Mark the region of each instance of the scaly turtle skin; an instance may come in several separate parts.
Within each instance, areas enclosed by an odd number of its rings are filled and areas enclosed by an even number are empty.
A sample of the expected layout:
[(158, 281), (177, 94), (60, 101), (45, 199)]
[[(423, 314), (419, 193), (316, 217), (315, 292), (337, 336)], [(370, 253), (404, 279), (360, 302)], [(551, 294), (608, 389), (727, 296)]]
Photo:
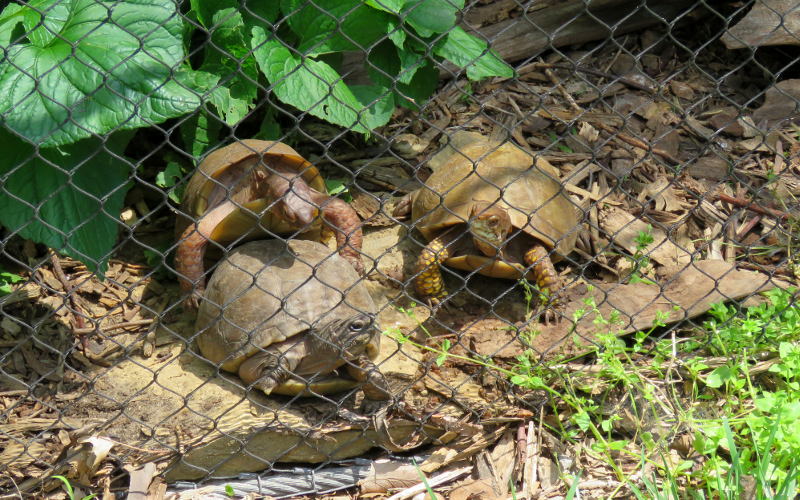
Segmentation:
[(480, 134), (469, 132), (456, 132), (451, 138), (451, 145), (431, 159), (433, 173), (421, 188), (399, 205), (396, 214), (410, 211), (415, 226), (429, 242), (418, 258), (414, 283), (418, 295), (433, 305), (439, 304), (447, 295), (440, 270), (442, 264), (492, 277), (515, 279), (526, 277), (551, 296), (560, 286), (560, 281), (551, 261), (572, 252), (577, 236), (578, 217), (575, 206), (563, 191), (556, 169), (540, 157), (535, 160), (530, 154), (510, 143), (499, 144), (490, 142)]
[[(374, 322), (376, 308), (364, 284), (349, 263), (320, 243), (306, 240), (261, 240), (244, 244), (232, 251), (213, 273), (197, 315), (198, 346), (203, 355), (224, 370), (238, 374), (243, 382), (266, 393), (301, 394), (336, 392), (354, 387), (361, 381), (366, 381), (365, 391), (371, 399), (384, 399), (387, 395), (382, 377), (372, 362), (379, 353), (380, 333)], [(329, 375), (344, 364), (355, 380)]]
[(317, 169), (287, 145), (278, 142), (254, 140), (243, 140), (213, 151), (201, 163), (187, 186), (181, 208), (183, 213), (196, 219), (196, 223), (183, 216), (176, 224), (177, 248), (175, 261), (182, 291), (189, 296), (185, 305), (195, 308), (205, 288), (204, 256), (210, 240), (222, 247), (238, 241), (253, 239), (266, 234), (294, 234), (320, 230), (320, 210), (323, 218), (334, 229), (340, 255), (348, 259), (360, 274), (364, 269), (360, 256), (362, 234), (358, 217), (355, 211), (342, 200), (325, 194), (325, 183)]

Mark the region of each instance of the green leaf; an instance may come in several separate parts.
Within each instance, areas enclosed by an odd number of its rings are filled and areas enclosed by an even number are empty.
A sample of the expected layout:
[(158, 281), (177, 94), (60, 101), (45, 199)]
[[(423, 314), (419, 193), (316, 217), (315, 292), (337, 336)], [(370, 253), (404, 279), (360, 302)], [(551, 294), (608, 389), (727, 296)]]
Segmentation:
[(731, 367), (723, 365), (714, 369), (707, 377), (705, 382), (710, 387), (715, 388), (719, 388), (727, 382), (735, 378), (736, 371), (731, 368)]
[[(228, 125), (233, 126), (240, 122), (255, 105), (258, 89), (258, 71), (257, 64), (249, 50), (250, 42), (249, 32), (243, 16), (238, 10), (238, 6), (222, 8), (215, 10), (208, 7), (214, 5), (221, 7), (230, 3), (217, 4), (197, 1), (196, 11), (199, 19), (206, 19), (211, 36), (211, 41), (205, 45), (205, 54), (203, 63), (200, 68), (207, 76), (203, 78), (195, 77), (196, 87), (210, 93), (210, 101)], [(217, 79), (211, 83), (211, 75)]]
[(265, 111), (263, 120), (262, 121), (259, 132), (256, 134), (255, 138), (263, 140), (279, 140), (284, 136), (280, 125), (277, 120), (277, 109), (273, 106), (269, 106)]
[(66, 477), (59, 475), (55, 475), (50, 477), (54, 478), (52, 479), (57, 479), (61, 481), (70, 499), (73, 499), (74, 495), (74, 491), (72, 486), (68, 479)]
[(421, 37), (426, 38), (438, 33), (444, 33), (454, 26), (456, 22), (456, 12), (464, 7), (464, 0), (409, 0), (404, 7), (403, 12), (406, 17), (406, 22), (411, 25), (414, 29)]
[(0, 13), (0, 48), (8, 45), (18, 36), (22, 36), (24, 33), (15, 33), (15, 31), (23, 21), (25, 10), (23, 6), (19, 4), (9, 4)]
[(373, 85), (351, 85), (350, 88), (356, 98), (365, 109), (362, 113), (362, 118), (370, 129), (374, 129), (385, 125), (390, 119), (395, 107), (395, 101), (393, 93), (385, 87)]
[(591, 419), (589, 415), (586, 411), (578, 410), (576, 414), (572, 416), (571, 420), (584, 432), (590, 428), (591, 424)]
[(95, 138), (85, 140), (60, 148), (36, 148), (0, 128), (0, 142), (8, 151), (0, 157), (0, 177), (4, 179), (0, 193), (0, 223), (11, 232), (40, 243), (80, 260), (102, 277), (109, 257), (117, 238), (118, 220), (129, 184), (131, 167), (119, 158), (132, 133), (116, 134), (104, 142)]
[(387, 35), (389, 23), (394, 20), (393, 16), (365, 5), (359, 0), (315, 0), (312, 4), (306, 0), (282, 0), (281, 7), (287, 21), (293, 32), (301, 38), (298, 51), (308, 56), (317, 55), (332, 52), (368, 49), (373, 44)]
[(412, 50), (406, 50), (398, 48), (397, 51), (400, 62), (400, 69), (397, 77), (397, 81), (404, 84), (410, 84), (418, 69), (425, 66), (428, 62), (427, 58), (423, 55)]
[(321, 119), (363, 133), (369, 133), (366, 118), (358, 115), (362, 107), (348, 86), (342, 82), (340, 75), (327, 64), (308, 58), (303, 59), (295, 55), (286, 47), (276, 40), (268, 40), (263, 29), (254, 27), (252, 41), (254, 53), (262, 72), (273, 86), (272, 90), (280, 100)]
[(401, 11), (405, 3), (405, 0), (366, 0), (365, 4), (370, 6), (370, 7), (394, 14), (399, 14)]
[(397, 48), (402, 49), (405, 43), (407, 35), (405, 31), (402, 27), (397, 20), (390, 20), (387, 26), (387, 33), (388, 37), (394, 44)]
[(12, 284), (20, 282), (25, 280), (24, 278), (16, 274), (4, 271), (2, 271), (2, 267), (0, 267), (0, 296), (9, 294), (13, 291)]
[(325, 183), (327, 194), (331, 196), (336, 196), (340, 194), (344, 193), (348, 191), (347, 186), (344, 179), (333, 179), (329, 178), (325, 179)]
[(489, 50), (486, 42), (466, 33), (462, 28), (455, 26), (434, 48), (434, 53), (448, 60), (461, 67), (466, 69), (467, 77), (471, 80), (479, 80), (486, 77), (497, 76), (509, 78), (514, 76), (514, 70), (501, 59), (494, 52)]
[[(39, 47), (44, 47), (55, 38), (56, 34), (61, 31), (70, 14), (68, 5), (62, 2), (51, 6), (49, 1), (39, 1), (29, 4), (31, 8), (23, 9), (24, 25), (28, 39), (30, 42)], [(47, 12), (43, 19), (41, 12)]]
[(182, 178), (183, 174), (181, 167), (177, 162), (170, 161), (164, 170), (157, 173), (155, 181), (157, 186), (168, 189), (168, 197), (177, 205), (179, 205), (181, 201), (182, 192), (186, 185), (182, 185), (177, 188), (175, 187), (178, 181)]
[(265, 22), (271, 24), (275, 23), (279, 19), (280, 11), (280, 7), (279, 2), (275, 1), (253, 0), (242, 0), (242, 12), (249, 27), (259, 25), (263, 25)]
[(384, 42), (371, 51), (368, 56), (370, 78), (375, 82), (380, 85), (394, 90), (396, 104), (415, 110), (433, 94), (438, 84), (438, 71), (429, 60), (423, 65), (418, 68), (410, 82), (406, 84), (398, 81), (397, 75), (400, 71), (400, 61), (397, 48), (392, 43)]
[(451, 347), (451, 343), (448, 338), (442, 341), (441, 350), (442, 351), (436, 358), (435, 362), (437, 366), (441, 366), (447, 361), (448, 353)]
[(190, 0), (191, 10), (196, 16), (200, 24), (209, 30), (214, 24), (213, 18), (215, 13), (223, 9), (235, 8), (239, 6), (237, 0), (218, 0), (214, 2), (209, 2), (201, 0)]
[[(184, 72), (178, 78), (178, 82), (195, 89), (202, 95), (202, 100), (213, 105), (213, 109), (207, 108), (203, 110), (206, 114), (214, 117), (213, 122), (224, 122), (231, 126), (233, 126), (242, 120), (249, 112), (254, 105), (256, 94), (256, 88), (254, 84), (252, 95), (240, 99), (232, 96), (232, 89), (218, 84), (220, 77), (216, 74), (205, 71)], [(215, 71), (220, 71), (220, 67), (209, 67), (205, 67)], [(238, 78), (229, 74), (228, 81)], [(257, 73), (254, 78), (258, 77)]]
[[(181, 34), (182, 22), (174, 3), (151, 0), (130, 0), (111, 2), (91, 0), (47, 0), (36, 4), (47, 14), (38, 30), (47, 26), (60, 27), (56, 35), (32, 34), (32, 43), (10, 44), (5, 54), (6, 63), (0, 67), (0, 111), (7, 127), (30, 140), (43, 146), (61, 145), (114, 130), (149, 126), (186, 113), (200, 104), (197, 94), (175, 82), (174, 73), (185, 58)], [(68, 19), (60, 19), (64, 8), (70, 12)]]
[(194, 158), (199, 158), (207, 151), (219, 143), (218, 138), (221, 127), (219, 120), (206, 110), (199, 110), (189, 117), (183, 120), (180, 129), (181, 135), (185, 145), (189, 147), (189, 151)]

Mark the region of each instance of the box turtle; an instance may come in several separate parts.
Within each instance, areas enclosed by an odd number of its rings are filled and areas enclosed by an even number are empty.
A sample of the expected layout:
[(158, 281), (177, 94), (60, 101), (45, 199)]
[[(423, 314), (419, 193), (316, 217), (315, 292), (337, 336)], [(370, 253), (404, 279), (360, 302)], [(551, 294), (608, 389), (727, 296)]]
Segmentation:
[[(321, 394), (346, 390), (364, 382), (365, 393), (372, 399), (386, 399), (382, 376), (371, 362), (378, 356), (381, 334), (375, 323), (376, 307), (359, 275), (348, 262), (321, 243), (305, 240), (282, 241), (273, 239), (250, 242), (234, 249), (212, 274), (196, 320), (197, 342), (202, 355), (228, 372), (237, 373), (244, 383), (269, 394)], [(353, 379), (330, 375), (344, 364)]]
[(430, 160), (432, 173), (423, 186), (401, 202), (395, 213), (399, 215), (410, 211), (414, 225), (429, 242), (418, 257), (414, 282), (418, 296), (433, 305), (439, 304), (447, 295), (440, 270), (442, 264), (492, 277), (514, 279), (529, 278), (550, 296), (560, 288), (559, 278), (552, 263), (573, 250), (577, 235), (578, 217), (576, 207), (564, 192), (555, 168), (543, 159), (537, 158), (513, 144), (492, 142), (477, 133), (461, 131), (452, 135), (449, 146)]
[(279, 142), (255, 140), (243, 140), (213, 151), (200, 164), (188, 184), (183, 197), (181, 208), (182, 213), (193, 218), (180, 217), (176, 224), (177, 245), (175, 264), (182, 290), (189, 297), (185, 303), (190, 307), (196, 307), (205, 287), (204, 256), (210, 240), (222, 246), (259, 237), (269, 233), (283, 235), (318, 231), (320, 224), (319, 211), (324, 220), (334, 229), (339, 253), (350, 261), (359, 273), (363, 273), (364, 268), (360, 258), (362, 235), (359, 219), (355, 211), (343, 200), (327, 195), (324, 181), (317, 169), (290, 147)]

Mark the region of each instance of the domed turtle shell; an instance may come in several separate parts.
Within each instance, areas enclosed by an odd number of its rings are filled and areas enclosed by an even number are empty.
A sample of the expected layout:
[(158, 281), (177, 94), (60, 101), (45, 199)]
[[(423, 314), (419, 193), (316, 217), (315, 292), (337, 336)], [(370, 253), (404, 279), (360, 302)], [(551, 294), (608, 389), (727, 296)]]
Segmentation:
[[(472, 208), (476, 203), (498, 205), (507, 210), (513, 226), (539, 241), (549, 249), (555, 248), (554, 261), (574, 250), (577, 232), (572, 230), (578, 223), (576, 207), (565, 194), (556, 169), (544, 159), (535, 157), (513, 144), (487, 140), (482, 134), (461, 131), (451, 135), (450, 144), (429, 162), (434, 173), (425, 181), (425, 186), (416, 191), (412, 200), (412, 218), (417, 228), (429, 241), (453, 225), (468, 223)], [(520, 273), (503, 262), (477, 253), (467, 255), (455, 255), (445, 262), (449, 266), (465, 270), (478, 270), (485, 275), (504, 278), (520, 278)]]
[[(257, 168), (262, 158), (267, 163), (299, 173), (310, 187), (322, 193), (326, 192), (325, 182), (319, 171), (292, 148), (280, 142), (249, 139), (244, 139), (213, 151), (201, 162), (186, 188), (181, 205), (181, 212), (199, 219), (210, 208), (218, 205), (229, 196), (246, 210), (235, 210), (216, 226), (210, 239), (223, 244), (229, 243), (247, 234), (250, 239), (264, 233), (258, 230), (252, 213), (261, 213), (273, 201), (260, 196), (252, 202), (250, 192), (255, 188), (248, 173)], [(260, 220), (260, 226), (274, 233), (287, 234), (303, 228), (295, 227), (289, 222), (267, 210)], [(176, 236), (180, 236), (192, 221), (182, 216), (176, 224)]]
[[(196, 323), (198, 347), (205, 357), (225, 370), (236, 373), (247, 359), (271, 345), (308, 333), (310, 327), (348, 319), (364, 313), (374, 317), (377, 309), (362, 280), (347, 261), (320, 243), (306, 240), (261, 240), (245, 244), (237, 248), (218, 266), (208, 284), (205, 297), (200, 306)], [(356, 382), (329, 377), (310, 387), (316, 393), (334, 392), (355, 386)], [(303, 360), (319, 367), (319, 375), (332, 372), (349, 360), (327, 356), (327, 359)], [(379, 352), (380, 332), (372, 325), (371, 336), (364, 353), (370, 359), (375, 359)], [(306, 388), (306, 384), (290, 380), (273, 389), (274, 393), (293, 394)], [(292, 346), (292, 341), (286, 343), (287, 348)]]

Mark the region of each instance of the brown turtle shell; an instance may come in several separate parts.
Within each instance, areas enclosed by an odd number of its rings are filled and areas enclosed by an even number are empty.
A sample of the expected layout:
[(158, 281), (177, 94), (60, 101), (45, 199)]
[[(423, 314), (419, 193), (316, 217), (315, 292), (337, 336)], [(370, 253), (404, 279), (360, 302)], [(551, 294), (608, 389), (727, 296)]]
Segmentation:
[[(417, 229), (429, 240), (454, 225), (468, 223), (472, 207), (477, 203), (496, 204), (506, 209), (514, 226), (550, 249), (555, 249), (553, 261), (574, 250), (577, 232), (572, 229), (579, 223), (576, 208), (564, 191), (556, 169), (544, 159), (535, 157), (508, 141), (501, 145), (473, 132), (458, 132), (452, 135), (450, 145), (431, 160), (432, 174), (425, 182), (425, 186), (416, 192), (412, 200), (412, 218)], [(515, 279), (521, 277), (521, 265), (510, 266), (506, 263), (485, 256), (476, 251), (471, 253), (453, 256), (445, 262), (449, 266), (465, 270), (477, 270), (487, 276)], [(519, 252), (528, 249), (506, 248), (519, 263), (523, 261)]]
[[(248, 357), (273, 344), (308, 332), (310, 326), (349, 318), (358, 313), (376, 314), (377, 309), (363, 281), (347, 261), (320, 243), (306, 240), (258, 240), (238, 247), (218, 266), (210, 280), (196, 320), (197, 342), (201, 352), (205, 357), (225, 370), (235, 373)], [(286, 394), (305, 389), (307, 385), (289, 381), (272, 392)], [(367, 356), (374, 360), (379, 351), (380, 333), (376, 327), (374, 339), (367, 347)], [(335, 383), (329, 386), (318, 385), (310, 387), (317, 392), (330, 392), (347, 388)], [(333, 371), (348, 360), (340, 359), (323, 362)], [(326, 379), (323, 383), (330, 383), (333, 379)]]
[[(257, 225), (254, 213), (260, 213), (274, 201), (260, 197), (254, 201), (250, 201), (253, 187), (250, 174), (255, 168), (264, 168), (260, 161), (273, 165), (279, 164), (301, 175), (310, 187), (322, 193), (326, 192), (324, 180), (318, 170), (292, 148), (280, 142), (244, 139), (213, 151), (201, 162), (186, 188), (181, 205), (182, 213), (199, 219), (209, 208), (217, 206), (228, 196), (244, 208), (231, 212), (212, 232), (211, 239), (222, 244), (227, 244), (245, 235), (252, 239), (265, 234), (261, 227), (274, 233), (288, 234), (305, 228), (297, 227), (270, 211), (265, 211)], [(176, 224), (176, 237), (180, 236), (192, 221), (186, 217), (180, 217)], [(319, 225), (319, 220), (314, 224)]]

